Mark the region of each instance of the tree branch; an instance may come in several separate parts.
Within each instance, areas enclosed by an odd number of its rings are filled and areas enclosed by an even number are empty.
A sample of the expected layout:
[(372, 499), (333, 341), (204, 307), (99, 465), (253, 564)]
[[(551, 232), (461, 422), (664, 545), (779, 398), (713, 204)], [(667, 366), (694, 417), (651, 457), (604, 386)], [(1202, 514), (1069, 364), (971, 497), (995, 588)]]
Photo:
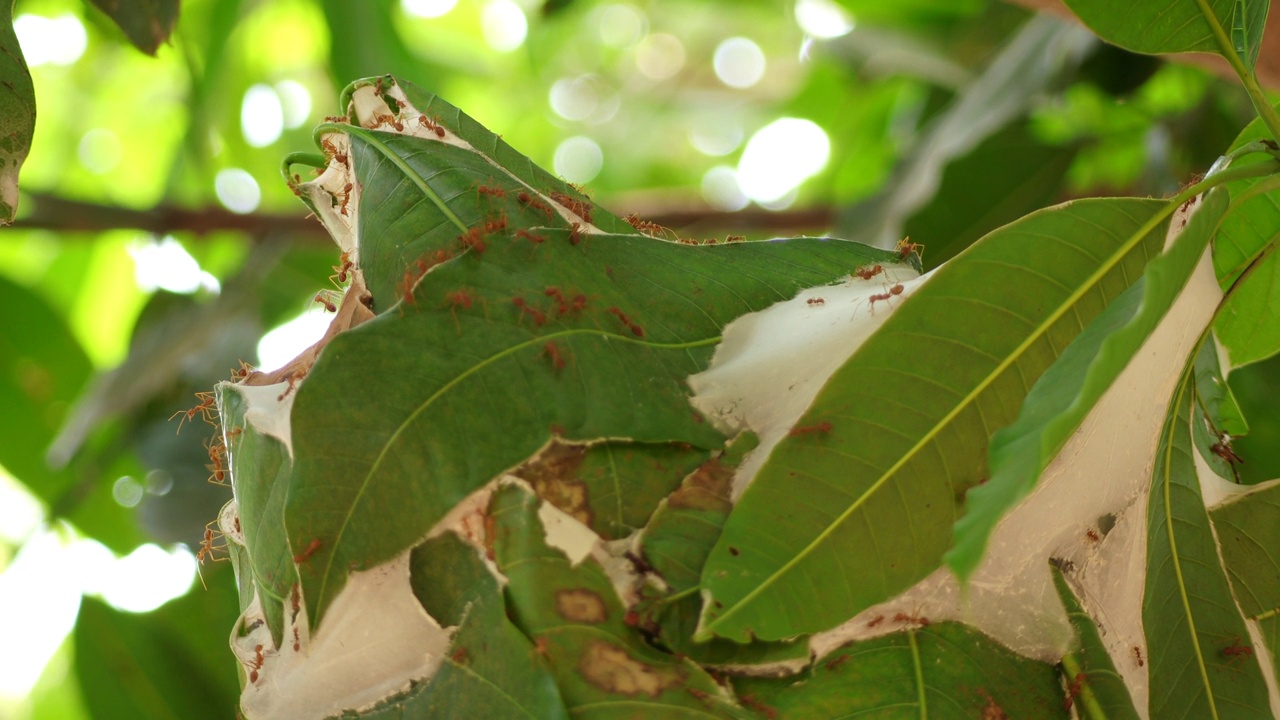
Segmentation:
[[(16, 229), (41, 229), (61, 232), (92, 233), (122, 229), (134, 229), (155, 234), (188, 233), (200, 236), (210, 233), (228, 231), (244, 232), (256, 237), (284, 236), (309, 242), (329, 242), (328, 232), (316, 219), (298, 214), (259, 213), (239, 214), (217, 207), (193, 209), (161, 204), (145, 211), (68, 199), (52, 194), (26, 193), (22, 207), (30, 210), (10, 226)], [(706, 234), (729, 231), (759, 233), (793, 234), (824, 231), (834, 223), (835, 211), (830, 205), (778, 212), (754, 208), (731, 212), (708, 209), (656, 209), (645, 214), (646, 220), (678, 230), (681, 235)]]

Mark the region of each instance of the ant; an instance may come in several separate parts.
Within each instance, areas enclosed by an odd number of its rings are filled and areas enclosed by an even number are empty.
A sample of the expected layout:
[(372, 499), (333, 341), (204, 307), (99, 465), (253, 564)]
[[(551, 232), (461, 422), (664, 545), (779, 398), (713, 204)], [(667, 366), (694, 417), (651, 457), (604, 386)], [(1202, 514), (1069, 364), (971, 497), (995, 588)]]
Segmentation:
[(259, 676), (259, 670), (262, 666), (265, 660), (263, 650), (265, 646), (258, 644), (255, 648), (255, 658), (248, 663), (251, 669), (249, 677), (251, 683), (256, 683)]
[(485, 252), (487, 248), (483, 240), (483, 234), (480, 227), (473, 227), (467, 231), (467, 233), (459, 237), (459, 241), (464, 248), (470, 248), (474, 249), (476, 253), (481, 254)]
[(833, 671), (848, 661), (852, 658), (852, 654), (846, 653), (828, 662), (825, 666), (828, 671)]
[(221, 536), (221, 531), (211, 527), (218, 522), (216, 519), (206, 524), (202, 543), (197, 553), (196, 558), (198, 563), (203, 564), (206, 557), (215, 562), (226, 559), (217, 555), (218, 550), (225, 549), (225, 543), (220, 546), (214, 544), (217, 538)]
[(546, 240), (545, 236), (535, 234), (523, 229), (518, 229), (515, 233), (517, 237), (521, 237), (526, 239), (535, 244), (540, 244)]
[(911, 238), (907, 237), (897, 243), (895, 250), (898, 254), (900, 259), (904, 261), (913, 253), (918, 256), (922, 256), (925, 246), (921, 244), (909, 242)]
[(314, 298), (315, 302), (323, 304), (325, 311), (332, 313), (336, 313), (338, 309), (336, 305), (326, 297), (323, 292), (318, 292)]
[(893, 296), (899, 295), (903, 292), (904, 288), (902, 284), (896, 284), (886, 292), (871, 295), (869, 299), (872, 312), (874, 315), (874, 304), (878, 301), (887, 301)]
[(437, 122), (439, 121), (428, 118), (425, 114), (418, 117), (418, 121), (421, 126), (425, 127), (430, 131), (437, 135), (437, 137), (443, 139), (445, 136), (445, 129)]
[(606, 311), (617, 316), (620, 321), (630, 329), (632, 333), (638, 337), (645, 337), (645, 330), (638, 324), (631, 321), (620, 309), (615, 306), (611, 306)]
[(545, 204), (529, 195), (529, 193), (521, 191), (517, 196), (518, 201), (522, 204), (530, 208), (543, 211), (547, 216), (549, 220), (554, 219), (554, 214), (551, 208)]
[(806, 303), (811, 306), (817, 306), (825, 304), (825, 299), (820, 297), (813, 298), (809, 298)]
[(305, 562), (318, 550), (322, 543), (320, 539), (317, 538), (312, 540), (308, 546), (304, 549), (302, 553), (298, 554), (293, 557), (293, 561), (297, 564), (301, 564)]
[(1091, 528), (1086, 530), (1086, 534), (1091, 542), (1096, 543), (1100, 540), (1099, 534)]
[(592, 223), (591, 213), (593, 207), (588, 203), (578, 200), (564, 193), (558, 192), (551, 192), (550, 197), (559, 204), (568, 209), (587, 223)]
[(561, 352), (554, 342), (549, 341), (545, 344), (543, 353), (549, 357), (556, 370), (563, 370), (566, 366), (566, 362)]
[(353, 183), (346, 183), (341, 194), (341, 200), (339, 210), (340, 214), (345, 216), (349, 214), (347, 209), (353, 187)]
[(213, 392), (198, 392), (194, 394), (201, 402), (194, 407), (185, 411), (181, 410), (177, 412), (169, 418), (170, 422), (174, 418), (184, 414), (185, 416), (179, 423), (177, 432), (180, 433), (183, 422), (192, 420), (199, 413), (208, 424), (216, 424), (213, 417), (213, 412), (216, 412), (216, 400)]
[(880, 625), (885, 619), (885, 615), (879, 615), (868, 622), (866, 626), (868, 628), (874, 628)]
[(892, 618), (896, 622), (907, 624), (914, 624), (920, 627), (926, 627), (930, 625), (930, 620), (926, 617), (915, 615), (909, 615), (903, 612), (899, 612)]
[(478, 193), (483, 196), (487, 196), (502, 199), (506, 198), (506, 191), (500, 187), (492, 187), (481, 185), (478, 188)]
[(329, 138), (322, 139), (322, 147), (326, 154), (333, 157), (337, 161), (344, 166), (348, 165), (347, 156), (339, 151)]
[(1063, 707), (1064, 711), (1070, 711), (1075, 699), (1080, 693), (1086, 678), (1086, 674), (1082, 672), (1077, 674), (1068, 689), (1067, 696), (1064, 700)]
[(799, 426), (791, 428), (788, 434), (792, 437), (816, 433), (821, 434), (827, 434), (832, 430), (833, 426), (830, 422), (825, 421), (809, 426)]
[(884, 271), (881, 265), (876, 264), (874, 265), (861, 267), (855, 270), (854, 274), (860, 278), (865, 280), (869, 280), (876, 275)]
[(513, 305), (520, 309), (521, 313), (520, 322), (522, 322), (524, 315), (527, 314), (533, 318), (535, 325), (540, 326), (546, 324), (546, 317), (544, 313), (528, 305), (523, 297), (514, 297), (512, 300)]
[(450, 311), (454, 321), (456, 330), (461, 334), (459, 324), (456, 313), (456, 309), (460, 307), (465, 310), (471, 308), (475, 299), (469, 291), (460, 289), (450, 293), (446, 293), (445, 298), (446, 303), (450, 306)]
[(349, 274), (353, 269), (354, 265), (350, 258), (350, 251), (345, 251), (340, 254), (340, 264), (332, 268), (336, 273), (328, 278), (332, 283), (340, 287), (349, 280)]
[(579, 244), (582, 238), (580, 231), (580, 225), (577, 223), (573, 223), (569, 238), (570, 244), (575, 246)]
[(231, 370), (230, 382), (235, 382), (247, 378), (251, 373), (256, 372), (254, 368), (243, 360), (239, 360), (240, 366), (241, 367)]
[(1132, 650), (1137, 662), (1139, 667), (1143, 667), (1144, 663), (1143, 656), (1141, 650), (1138, 646), (1133, 646)]
[(1230, 659), (1232, 665), (1245, 662), (1249, 658), (1253, 656), (1253, 649), (1249, 646), (1240, 644), (1240, 637), (1235, 635), (1228, 646), (1222, 648), (1221, 652), (1222, 656)]

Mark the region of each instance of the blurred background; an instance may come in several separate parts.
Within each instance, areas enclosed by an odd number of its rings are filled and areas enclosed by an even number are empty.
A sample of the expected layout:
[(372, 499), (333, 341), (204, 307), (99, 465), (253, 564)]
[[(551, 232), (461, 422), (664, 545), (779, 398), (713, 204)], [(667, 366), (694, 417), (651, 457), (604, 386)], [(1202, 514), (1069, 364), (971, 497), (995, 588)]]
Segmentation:
[[(329, 318), (311, 298), (328, 284), (339, 253), (279, 176), (280, 161), (288, 151), (311, 150), (310, 129), (336, 108), (338, 90), (355, 78), (389, 72), (441, 95), (557, 175), (587, 185), (599, 204), (675, 228), (684, 236), (826, 234), (889, 246), (905, 234), (926, 246), (925, 264), (933, 268), (990, 230), (1038, 207), (1085, 195), (1167, 196), (1211, 163), (1253, 115), (1237, 84), (1195, 67), (1130, 54), (1101, 44), (1079, 28), (1000, 1), (959, 0), (185, 0), (171, 38), (151, 57), (136, 50), (106, 14), (80, 0), (16, 0), (14, 26), (34, 81), (39, 115), (15, 225), (0, 230), (0, 572), (0, 718), (227, 718), (234, 714), (239, 682), (227, 645), (238, 602), (228, 563), (205, 562), (200, 583), (194, 553), (231, 489), (209, 482), (211, 426), (180, 414), (242, 361), (271, 370), (320, 336)], [(1267, 401), (1280, 386), (1280, 366), (1273, 359), (1231, 376), (1254, 431), (1236, 444), (1243, 482), (1256, 482), (1279, 474), (1280, 425)]]

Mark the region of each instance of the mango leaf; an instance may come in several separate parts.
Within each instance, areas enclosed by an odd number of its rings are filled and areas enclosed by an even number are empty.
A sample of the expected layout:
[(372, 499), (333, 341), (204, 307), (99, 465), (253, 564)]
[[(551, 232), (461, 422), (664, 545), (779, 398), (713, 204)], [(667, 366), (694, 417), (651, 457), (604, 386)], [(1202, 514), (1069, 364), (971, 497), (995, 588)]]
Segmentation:
[[(1280, 351), (1280, 318), (1267, 310), (1273, 302), (1280, 302), (1280, 261), (1268, 250), (1280, 237), (1280, 195), (1276, 178), (1246, 179), (1232, 181), (1226, 186), (1235, 200), (1214, 242), (1214, 266), (1222, 287), (1231, 291), (1214, 324), (1215, 334), (1228, 352), (1232, 367), (1239, 367), (1268, 358)], [(1269, 133), (1261, 120), (1254, 120), (1239, 134), (1229, 151), (1236, 151), (1252, 143), (1269, 138)], [(1267, 154), (1251, 154), (1237, 159), (1232, 167), (1274, 164)], [(1248, 269), (1249, 277), (1240, 277)]]
[[(248, 579), (249, 595), (256, 589), (276, 648), (283, 646), (286, 604), (292, 602), (293, 588), (298, 578), (293, 556), (304, 551), (305, 543), (291, 552), (285, 532), (283, 512), (292, 464), (287, 448), (276, 438), (260, 431), (244, 417), (250, 408), (243, 393), (264, 390), (223, 383), (217, 389), (230, 477), (235, 489), (238, 516), (248, 567), (241, 567), (237, 560), (237, 574), (244, 588)], [(266, 388), (265, 392), (275, 394), (277, 390)]]
[(426, 273), (407, 303), (333, 339), (298, 392), (293, 411), (294, 470), (284, 513), (293, 548), (317, 547), (300, 572), (311, 622), (316, 624), (351, 570), (373, 567), (414, 544), (459, 501), (501, 473), (524, 462), (555, 436), (577, 441), (612, 438), (644, 443), (683, 442), (702, 449), (718, 447), (724, 439), (689, 407), (685, 378), (707, 367), (724, 323), (791, 297), (801, 289), (835, 281), (866, 262), (887, 262), (897, 255), (842, 241), (815, 239), (692, 247), (634, 235), (593, 235), (574, 246), (565, 230), (539, 229), (547, 240), (537, 244), (504, 231), (488, 236), (486, 253), (471, 252)]
[(1159, 444), (1148, 505), (1147, 572), (1142, 618), (1148, 647), (1151, 717), (1256, 718), (1270, 715), (1268, 692), (1242, 618), (1218, 558), (1218, 550), (1200, 492), (1200, 482), (1196, 472), (1190, 428), (1194, 398), (1194, 383), (1189, 370), (1175, 391)]
[(360, 718), (395, 718), (414, 717), (447, 718), (568, 718), (568, 714), (546, 663), (536, 654), (534, 645), (506, 617), (502, 591), (497, 581), (484, 566), (475, 549), (450, 532), (419, 545), (412, 553), (411, 580), (414, 591), (428, 613), (443, 626), (460, 626), (446, 659), (433, 676), (404, 693), (360, 714)]
[(13, 27), (13, 1), (0, 1), (0, 87), (0, 137), (0, 225), (10, 224), (15, 216), (18, 200), (18, 182), (19, 170), (29, 151), (34, 131), (36, 108), (33, 84)]
[(946, 622), (900, 632), (845, 646), (821, 658), (814, 667), (797, 678), (772, 679), (740, 678), (734, 682), (742, 704), (764, 718), (834, 718), (838, 717), (931, 718), (1068, 718), (1056, 672), (1051, 665), (1021, 657), (984, 635), (960, 623)]
[(235, 665), (226, 658), (227, 629), (235, 622), (235, 590), (227, 573), (211, 573), (208, 593), (198, 589), (149, 613), (137, 614), (117, 610), (94, 598), (83, 599), (74, 634), (76, 672), (84, 702), (92, 717), (172, 718), (176, 719), (225, 718), (233, 715), (240, 695)]
[(507, 601), (517, 624), (535, 641), (536, 652), (550, 665), (571, 715), (584, 718), (651, 717), (723, 717), (736, 711), (712, 677), (691, 662), (649, 648), (625, 621), (626, 611), (604, 571), (590, 558), (573, 567), (564, 555), (546, 544), (536, 496), (517, 486), (505, 485), (494, 494), (489, 511), (495, 528), (493, 547), (499, 568), (508, 579)]
[[(1268, 613), (1274, 615), (1280, 607), (1280, 565), (1274, 551), (1280, 545), (1280, 524), (1275, 521), (1280, 515), (1280, 480), (1253, 487), (1249, 492), (1235, 496), (1209, 511), (1220, 544), (1222, 557), (1236, 599), (1245, 615), (1252, 618)], [(1272, 645), (1272, 655), (1280, 647)]]
[(1199, 454), (1214, 472), (1221, 477), (1239, 482), (1239, 473), (1235, 466), (1239, 458), (1231, 449), (1231, 438), (1243, 436), (1248, 432), (1247, 424), (1227, 382), (1222, 375), (1218, 360), (1218, 348), (1216, 342), (1207, 339), (1202, 345), (1195, 359), (1196, 404), (1193, 410), (1194, 418), (1192, 425), (1193, 440)]
[(1078, 599), (1068, 584), (1059, 565), (1055, 563), (1051, 568), (1055, 588), (1075, 632), (1075, 638), (1071, 649), (1061, 662), (1069, 689), (1078, 692), (1072, 699), (1079, 709), (1080, 717), (1092, 720), (1135, 720), (1139, 717), (1128, 689), (1119, 675), (1103, 643), (1096, 623), (1083, 609)]
[(1258, 56), (1268, 8), (1268, 0), (1160, 0), (1152, 2), (1118, 4), (1107, 0), (1065, 0), (1066, 4), (1084, 23), (1105, 40), (1134, 52), (1153, 54), (1189, 52), (1207, 52), (1223, 55), (1236, 54), (1248, 69), (1252, 70)]
[(87, 355), (62, 316), (37, 294), (5, 277), (0, 277), (0, 302), (14, 318), (24, 318), (23, 323), (9, 322), (0, 327), (0, 404), (6, 411), (0, 415), (0, 433), (6, 440), (0, 444), (0, 464), (46, 503), (53, 503), (76, 481), (67, 470), (53, 471), (46, 462), (42, 451), (50, 446), (65, 416), (67, 407), (74, 401), (90, 377), (92, 367)]
[(1077, 201), (1039, 211), (992, 233), (947, 264), (898, 308), (882, 327), (831, 377), (798, 425), (822, 430), (784, 437), (738, 502), (703, 572), (703, 586), (715, 601), (704, 616), (700, 640), (716, 634), (742, 642), (754, 637), (769, 641), (827, 629), (914, 584), (939, 566), (966, 491), (985, 480), (985, 447), (993, 430), (1012, 421), (1028, 389), (1088, 322), (1129, 285), (1161, 245), (1171, 207), (1157, 200), (1115, 199)]
[(996, 432), (990, 443), (990, 481), (970, 492), (965, 516), (956, 523), (953, 548), (947, 553), (947, 561), (960, 577), (968, 577), (978, 566), (990, 534), (1002, 515), (1033, 489), (1040, 476), (1167, 313), (1189, 279), (1229, 203), (1225, 189), (1211, 192), (1169, 249), (1149, 263), (1139, 281), (1119, 295), (1061, 354), (1028, 393), (1015, 423)]
[(172, 33), (178, 19), (181, 0), (89, 0), (92, 4), (108, 15), (120, 28), (135, 47), (148, 55), (155, 55), (160, 45), (166, 41)]
[(538, 496), (588, 526), (605, 540), (614, 540), (628, 536), (646, 524), (662, 499), (679, 485), (682, 480), (709, 458), (709, 451), (686, 445), (605, 442), (587, 446), (555, 442), (533, 459), (511, 472), (530, 484)]

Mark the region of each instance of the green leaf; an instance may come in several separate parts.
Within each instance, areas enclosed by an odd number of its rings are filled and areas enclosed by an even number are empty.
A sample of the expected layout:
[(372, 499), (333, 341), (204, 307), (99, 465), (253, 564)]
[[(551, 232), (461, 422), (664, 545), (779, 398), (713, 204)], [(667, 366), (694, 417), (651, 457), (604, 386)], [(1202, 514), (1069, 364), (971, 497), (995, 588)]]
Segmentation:
[(990, 718), (1067, 718), (1057, 674), (1051, 665), (1021, 657), (977, 631), (958, 623), (946, 622), (853, 643), (822, 657), (813, 668), (797, 678), (773, 679), (742, 678), (734, 681), (742, 704), (766, 718), (968, 718), (979, 720)]
[(1134, 52), (1153, 54), (1189, 52), (1205, 52), (1223, 55), (1234, 52), (1251, 71), (1257, 58), (1268, 7), (1268, 0), (1168, 0), (1120, 4), (1105, 0), (1065, 0), (1066, 4), (1084, 23), (1105, 40)]
[(1147, 641), (1150, 684), (1150, 717), (1161, 718), (1168, 716), (1207, 718), (1260, 718), (1271, 714), (1268, 693), (1243, 620), (1231, 594), (1202, 498), (1194, 461), (1190, 428), (1195, 387), (1189, 371), (1174, 393), (1159, 443), (1148, 506), (1147, 570), (1142, 619)]
[(198, 590), (145, 615), (119, 611), (94, 598), (83, 599), (74, 633), (76, 670), (84, 702), (92, 717), (170, 718), (178, 719), (225, 718), (234, 714), (239, 694), (235, 663), (227, 656), (227, 634), (236, 617), (235, 590), (227, 573), (210, 574), (210, 592)]
[[(1139, 717), (1128, 688), (1118, 673), (1102, 641), (1097, 624), (1084, 610), (1057, 564), (1053, 564), (1051, 570), (1055, 587), (1076, 635), (1069, 654), (1063, 658), (1062, 664), (1069, 689), (1076, 689), (1080, 692), (1072, 701), (1078, 706), (1080, 717), (1092, 720), (1135, 720)], [(1082, 672), (1085, 677), (1076, 688), (1075, 683)]]
[(903, 226), (902, 233), (928, 244), (928, 267), (937, 267), (991, 231), (1051, 202), (1058, 194), (1067, 171), (1080, 148), (1075, 144), (1047, 145), (1040, 142), (1029, 132), (1025, 123), (1015, 123), (988, 138), (966, 155), (951, 162), (942, 172), (939, 187), (931, 201), (908, 218)]
[(0, 0), (0, 89), (0, 225), (12, 223), (15, 215), (18, 201), (18, 182), (19, 170), (29, 151), (34, 131), (36, 108), (33, 84), (13, 27), (13, 0)]
[(1197, 401), (1194, 409), (1193, 440), (1199, 454), (1214, 472), (1221, 477), (1239, 482), (1238, 473), (1235, 464), (1237, 457), (1231, 449), (1231, 438), (1247, 435), (1248, 430), (1243, 415), (1219, 367), (1217, 343), (1207, 339), (1202, 345), (1196, 356), (1194, 369)]
[(587, 559), (574, 567), (563, 554), (545, 544), (543, 526), (537, 517), (539, 499), (518, 486), (504, 485), (494, 494), (489, 512), (495, 526), (494, 549), (499, 568), (508, 579), (507, 594), (510, 611), (519, 627), (535, 641), (538, 653), (552, 667), (568, 709), (574, 717), (613, 718), (624, 716), (677, 718), (722, 717), (732, 709), (716, 682), (695, 664), (657, 651), (647, 646), (625, 620), (625, 610), (608, 577), (594, 560)]
[[(1246, 617), (1254, 618), (1265, 613), (1275, 614), (1280, 605), (1280, 564), (1276, 556), (1276, 548), (1280, 548), (1280, 524), (1275, 519), (1280, 516), (1280, 480), (1256, 486), (1246, 493), (1234, 496), (1209, 512), (1220, 544), (1222, 559), (1237, 601)], [(1272, 644), (1273, 656), (1280, 647)]]
[[(309, 540), (291, 551), (284, 525), (284, 507), (293, 465), (287, 449), (278, 439), (260, 431), (245, 418), (250, 406), (243, 393), (252, 392), (262, 393), (262, 389), (223, 383), (217, 387), (222, 424), (222, 439), (226, 444), (230, 478), (234, 487), (240, 528), (249, 565), (245, 568), (236, 567), (243, 587), (248, 579), (259, 596), (275, 647), (282, 647), (285, 623), (285, 606), (292, 603), (294, 586), (298, 581), (297, 568), (292, 557), (305, 551)], [(266, 387), (265, 392), (275, 394), (277, 390)]]
[(148, 55), (155, 55), (160, 45), (170, 37), (177, 22), (180, 8), (180, 0), (89, 0), (92, 4), (108, 15), (120, 28), (135, 47)]
[(914, 584), (939, 566), (965, 493), (984, 479), (986, 447), (991, 432), (1012, 421), (1030, 385), (1112, 297), (1124, 290), (1161, 246), (1166, 227), (1167, 202), (1138, 199), (1082, 200), (1039, 211), (996, 231), (935, 272), (830, 379), (798, 425), (828, 425), (829, 430), (784, 438), (738, 502), (703, 573), (703, 586), (722, 607), (705, 614), (702, 640), (712, 633), (740, 641), (783, 638), (829, 628)]
[(646, 524), (661, 500), (679, 485), (682, 480), (709, 457), (709, 451), (686, 445), (607, 442), (586, 446), (555, 442), (535, 458), (510, 472), (531, 485), (538, 496), (588, 526), (605, 540), (614, 540), (626, 537)]
[(460, 625), (444, 662), (432, 677), (396, 698), (381, 703), (374, 710), (361, 713), (360, 718), (528, 718), (552, 720), (569, 717), (548, 667), (536, 655), (534, 645), (506, 617), (501, 587), (482, 562), (475, 548), (449, 532), (418, 547), (412, 552), (411, 579), (414, 591), (428, 613), (444, 626)]
[[(637, 236), (593, 235), (575, 247), (564, 230), (538, 229), (548, 239), (539, 245), (502, 232), (489, 237), (486, 252), (464, 255), (425, 274), (409, 302), (333, 339), (298, 392), (292, 415), (295, 467), (284, 515), (294, 549), (321, 542), (300, 573), (311, 622), (316, 624), (351, 570), (376, 566), (414, 544), (459, 501), (508, 469), (523, 463), (556, 435), (568, 440), (621, 439), (644, 443), (684, 442), (708, 450), (724, 441), (689, 405), (685, 378), (707, 367), (723, 326), (736, 317), (793, 297), (801, 289), (836, 281), (867, 261), (886, 262), (897, 255), (847, 242), (815, 239), (693, 247)], [(585, 302), (581, 312), (547, 294), (548, 287)], [(466, 293), (470, 308), (455, 305), (458, 292)]]
[(0, 464), (46, 503), (53, 503), (76, 481), (70, 471), (53, 471), (46, 462), (43, 451), (49, 447), (62, 423), (68, 407), (74, 401), (89, 379), (92, 367), (87, 355), (61, 315), (37, 294), (0, 275), (0, 303), (13, 318), (22, 318), (21, 322), (7, 322), (0, 326), (0, 404), (5, 410), (0, 416), (0, 435), (6, 439), (0, 443)]
[(1028, 393), (1015, 423), (996, 432), (990, 443), (990, 481), (970, 492), (965, 516), (956, 523), (953, 548), (947, 554), (948, 563), (962, 579), (969, 576), (978, 566), (991, 531), (1006, 511), (1033, 490), (1042, 473), (1165, 316), (1185, 286), (1229, 203), (1225, 189), (1211, 192), (1168, 250), (1149, 263), (1138, 282), (1119, 295), (1059, 356)]

